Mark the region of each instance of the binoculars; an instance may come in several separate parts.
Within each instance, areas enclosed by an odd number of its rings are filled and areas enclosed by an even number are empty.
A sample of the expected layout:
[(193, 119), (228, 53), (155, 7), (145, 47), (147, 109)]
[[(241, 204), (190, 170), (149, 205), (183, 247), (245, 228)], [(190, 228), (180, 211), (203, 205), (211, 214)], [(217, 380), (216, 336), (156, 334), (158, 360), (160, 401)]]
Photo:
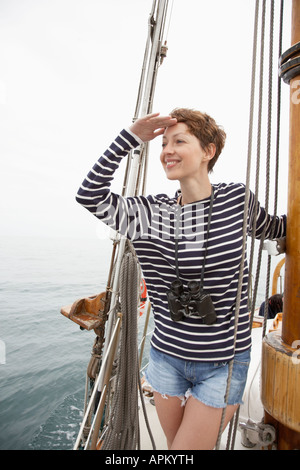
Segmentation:
[(203, 324), (211, 325), (215, 323), (216, 319), (216, 315), (210, 294), (202, 289), (199, 281), (190, 281), (187, 286), (187, 291), (185, 291), (183, 285), (179, 279), (172, 282), (170, 290), (167, 293), (168, 302), (171, 318), (174, 321), (181, 321), (183, 317), (196, 318), (201, 320)]

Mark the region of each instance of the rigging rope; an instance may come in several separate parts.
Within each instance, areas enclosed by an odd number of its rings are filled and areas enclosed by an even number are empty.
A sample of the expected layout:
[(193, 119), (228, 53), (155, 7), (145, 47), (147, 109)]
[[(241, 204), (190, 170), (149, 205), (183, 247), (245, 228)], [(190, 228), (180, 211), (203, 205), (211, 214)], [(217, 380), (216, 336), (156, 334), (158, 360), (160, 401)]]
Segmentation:
[[(268, 101), (267, 145), (266, 154), (266, 174), (265, 209), (267, 213), (269, 210), (270, 174), (271, 137), (272, 123), (272, 87), (273, 54), (274, 24), (274, 3), (271, 1), (270, 8), (270, 36), (269, 59), (269, 78)], [(274, 207), (274, 217), (271, 229), (271, 234), (274, 234), (275, 223), (275, 219), (277, 211), (278, 189), (279, 154), (280, 126), (281, 94), (281, 85), (280, 78), (277, 79), (277, 121), (276, 144), (275, 178)], [(252, 302), (251, 317), (251, 326), (253, 319), (259, 281), (263, 247), (265, 236), (265, 227), (261, 236), (259, 248), (255, 284)], [(265, 306), (262, 337), (265, 333), (267, 324), (267, 310), (269, 294), (271, 263), (271, 256), (268, 254), (265, 295)], [(283, 14), (283, 0), (282, 0), (280, 10), (279, 48), (279, 57), (281, 53), (282, 36)], [(258, 180), (260, 168), (258, 164), (257, 166), (257, 182)], [(251, 265), (253, 260), (253, 249), (251, 249)], [(254, 233), (252, 239), (252, 248), (254, 244)], [(261, 142), (259, 142), (259, 150), (258, 155), (260, 155), (260, 150)], [(261, 81), (263, 77), (261, 73)]]
[[(243, 271), (243, 265), (245, 253), (247, 230), (247, 219), (249, 200), (251, 159), (254, 112), (254, 105), (256, 74), (256, 61), (258, 32), (259, 0), (257, 0), (255, 8), (252, 60), (252, 68), (249, 123), (248, 144), (247, 169), (246, 174), (246, 193), (244, 210), (243, 233), (243, 246), (242, 259), (240, 270), (239, 281), (235, 314), (234, 339), (235, 346), (236, 338), (239, 307), (241, 294)], [(256, 174), (255, 195), (255, 202), (254, 215), (257, 212), (260, 169), (263, 97), (264, 69), (265, 29), (266, 7), (266, 0), (263, 1), (261, 16), (261, 38), (260, 57), (258, 113), (257, 142)], [(272, 81), (273, 59), (274, 19), (274, 2), (271, 2), (270, 9), (270, 27), (269, 68), (267, 137), (266, 177), (265, 209), (268, 214), (270, 179), (270, 166), (272, 123), (272, 93), (273, 85)], [(276, 211), (277, 213), (278, 185), (279, 148), (281, 96), (281, 83), (279, 77), (277, 92), (277, 122), (276, 145), (275, 188), (274, 213), (274, 218), (272, 228), (272, 235), (274, 232)], [(261, 237), (259, 249), (255, 284), (253, 296), (251, 303), (250, 328), (252, 326), (259, 280), (261, 261), (261, 257), (265, 235), (266, 226)], [(239, 407), (231, 421), (226, 448), (234, 448), (234, 441), (237, 428)], [(256, 220), (254, 217), (254, 225), (252, 231), (252, 239), (249, 268), (249, 280), (251, 280), (254, 252), (254, 247), (256, 227)], [(229, 367), (227, 386), (225, 397), (225, 403), (227, 404), (229, 394), (233, 365), (233, 361), (230, 362)], [(283, 13), (283, 0), (281, 0), (280, 17), (279, 44), (279, 57), (281, 53)], [(225, 419), (226, 407), (223, 410), (217, 443), (215, 448), (219, 449)], [(270, 268), (270, 254), (268, 257), (268, 267), (266, 285), (266, 297), (269, 290)], [(266, 314), (266, 310), (265, 313), (263, 335), (265, 334)]]
[[(259, 184), (260, 168), (261, 146), (261, 137), (262, 115), (263, 87), (264, 65), (264, 52), (265, 30), (265, 14), (266, 4), (265, 0), (264, 0), (262, 9), (261, 32), (260, 66), (259, 96), (258, 113), (257, 145), (256, 169), (255, 188), (255, 203), (253, 211), (256, 215), (258, 206), (258, 192)], [(254, 257), (255, 236), (256, 228), (256, 218), (254, 217), (252, 232), (251, 248), (250, 257), (249, 277), (251, 278), (252, 274), (253, 261)], [(257, 291), (259, 276), (259, 269), (257, 269), (257, 273), (253, 293), (253, 299), (252, 297), (250, 328), (252, 325), (253, 318), (256, 302)]]
[[(269, 73), (268, 106), (268, 112), (267, 135), (267, 146), (266, 169), (266, 181), (265, 204), (265, 210), (268, 214), (269, 198), (269, 188), (270, 166), (270, 157), (271, 135), (271, 121), (272, 99), (272, 64), (273, 42), (272, 18), (274, 14), (274, 4), (275, 3), (271, 2), (271, 16), (270, 51)], [(264, 226), (263, 232), (261, 236), (259, 245), (257, 266), (255, 283), (254, 292), (254, 300), (252, 305), (251, 318), (251, 324), (252, 324), (256, 302), (256, 299), (260, 274), (263, 246), (265, 238), (266, 226)], [(258, 181), (260, 170), (259, 163), (260, 165), (260, 159), (258, 159), (257, 170), (257, 181)], [(265, 38), (263, 36), (262, 41), (262, 47), (264, 47), (264, 42)], [(259, 141), (259, 155), (261, 148), (261, 141)], [(254, 241), (255, 231), (252, 236), (252, 242)], [(261, 80), (263, 80), (263, 72), (262, 70)], [(262, 111), (260, 111), (260, 119), (261, 115)], [(261, 133), (261, 126), (259, 130)], [(265, 0), (264, 2), (264, 8), (265, 6)], [(265, 33), (265, 29), (263, 32)], [(257, 199), (257, 192), (256, 197)], [(261, 97), (262, 100), (262, 94)]]
[[(234, 348), (235, 348), (238, 320), (238, 316), (241, 294), (243, 273), (244, 269), (244, 262), (246, 246), (247, 226), (247, 217), (249, 201), (250, 181), (251, 158), (252, 142), (253, 117), (254, 111), (255, 82), (256, 66), (257, 41), (258, 23), (259, 0), (256, 1), (254, 20), (253, 52), (252, 63), (251, 97), (250, 102), (249, 136), (248, 143), (247, 171), (246, 176), (246, 184), (245, 201), (243, 225), (243, 243), (238, 286), (237, 299), (235, 311), (234, 338)], [(223, 408), (220, 426), (215, 448), (217, 450), (219, 449), (225, 421), (226, 408)], [(227, 386), (225, 396), (225, 404), (227, 405), (229, 395), (233, 366), (233, 359), (229, 364), (229, 369), (228, 373)], [(230, 431), (233, 430), (231, 426)]]
[[(275, 227), (275, 220), (277, 213), (278, 193), (279, 171), (279, 154), (280, 132), (281, 110), (281, 77), (278, 76), (277, 85), (277, 112), (276, 135), (276, 145), (275, 168), (275, 186), (274, 209), (274, 217), (271, 232), (272, 233), (271, 238), (273, 238), (274, 231)], [(267, 309), (267, 302), (269, 295), (270, 276), (271, 266), (271, 255), (268, 255), (267, 274), (267, 280), (265, 298), (264, 320), (263, 327), (263, 337), (265, 336), (267, 321), (268, 310)], [(279, 58), (281, 56), (282, 46), (283, 15), (284, 0), (281, 0), (280, 11), (280, 20), (278, 54)]]
[[(270, 176), (270, 161), (271, 139), (271, 130), (272, 108), (272, 82), (273, 48), (274, 21), (274, 4), (275, 3), (271, 2), (270, 23), (270, 37), (269, 60), (269, 85), (268, 108), (268, 140), (267, 145), (266, 178), (266, 192), (265, 207), (267, 213), (269, 206)], [(271, 257), (269, 254), (267, 264), (267, 274), (266, 278), (265, 299), (264, 317), (263, 330), (263, 336), (265, 336), (267, 321), (268, 302), (270, 281), (271, 263)], [(263, 243), (261, 240), (261, 247)], [(273, 224), (273, 229), (275, 228)]]

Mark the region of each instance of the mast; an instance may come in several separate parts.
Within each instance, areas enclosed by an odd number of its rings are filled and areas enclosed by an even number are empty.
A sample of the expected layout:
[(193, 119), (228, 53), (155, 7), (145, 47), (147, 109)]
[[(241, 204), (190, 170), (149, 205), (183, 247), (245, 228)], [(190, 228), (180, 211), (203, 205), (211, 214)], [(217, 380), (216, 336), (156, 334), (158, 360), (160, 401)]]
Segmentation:
[(282, 332), (273, 332), (266, 335), (263, 342), (262, 357), (262, 376), (261, 387), (262, 401), (265, 411), (265, 422), (274, 426), (276, 430), (276, 442), (278, 450), (287, 450), (300, 449), (300, 403), (299, 398), (300, 376), (300, 351), (296, 351), (300, 344), (300, 131), (300, 0), (293, 0), (292, 7), (292, 23), (291, 48), (282, 55), (279, 62), (281, 78), (290, 85), (290, 118), (289, 161), (288, 196), (285, 274), (285, 283), (283, 309)]
[[(151, 112), (152, 108), (156, 81), (158, 68), (162, 57), (162, 41), (168, 6), (168, 0), (153, 0), (152, 10), (149, 19), (149, 35), (146, 47), (143, 67), (141, 75), (140, 84), (136, 106), (134, 120)], [(147, 159), (148, 145), (144, 145), (130, 153), (128, 165), (125, 178), (126, 182), (123, 186), (123, 195), (128, 197), (138, 194), (139, 186), (139, 176), (143, 165), (145, 165)], [(116, 261), (116, 272), (113, 284), (112, 295), (110, 303), (111, 306), (116, 305), (119, 293), (119, 276), (121, 264), (125, 248), (126, 241), (123, 236), (119, 241), (119, 248)], [(106, 341), (104, 348), (105, 353), (111, 333), (115, 319), (113, 314), (110, 314), (107, 322)], [(102, 388), (100, 383), (99, 389)], [(118, 240), (118, 235), (115, 236)], [(150, 41), (152, 43), (150, 48)]]
[[(105, 329), (105, 340), (102, 355), (101, 368), (92, 386), (91, 396), (86, 406), (84, 417), (74, 447), (74, 451), (84, 444), (84, 448), (93, 450), (97, 448), (97, 442), (104, 412), (106, 396), (110, 381), (113, 363), (116, 357), (121, 334), (122, 316), (126, 311), (119, 314), (118, 310), (120, 305), (120, 285), (121, 267), (126, 249), (126, 239), (115, 233), (111, 265), (105, 301), (105, 307), (108, 318)], [(163, 42), (169, 0), (153, 0), (152, 8), (148, 22), (148, 35), (139, 87), (137, 101), (133, 121), (152, 112), (153, 102), (158, 69), (166, 55), (167, 46)], [(145, 180), (148, 151), (148, 143), (129, 153), (123, 186), (122, 195), (127, 197), (139, 194), (139, 190), (142, 172)], [(85, 427), (89, 422), (96, 399), (97, 392), (100, 398), (92, 425), (88, 426), (89, 434), (87, 438), (84, 437)], [(134, 366), (130, 363), (129, 368)], [(128, 282), (133, 281), (127, 278)]]
[[(290, 80), (290, 120), (289, 163), (288, 204), (288, 213), (286, 264), (284, 299), (284, 312), (282, 330), (282, 338), (285, 343), (291, 346), (294, 341), (300, 340), (300, 233), (300, 68), (297, 75)], [(300, 0), (293, 0), (292, 11), (292, 36), (291, 41), (293, 45), (300, 43)], [(298, 58), (300, 58), (300, 50), (298, 50)]]

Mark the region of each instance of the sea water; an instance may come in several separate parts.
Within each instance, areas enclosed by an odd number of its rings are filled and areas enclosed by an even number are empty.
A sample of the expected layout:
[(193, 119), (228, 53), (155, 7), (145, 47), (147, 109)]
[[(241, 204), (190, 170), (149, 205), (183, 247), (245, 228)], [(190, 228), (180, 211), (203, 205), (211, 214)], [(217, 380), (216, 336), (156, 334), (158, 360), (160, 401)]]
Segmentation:
[[(95, 336), (94, 331), (81, 331), (79, 326), (64, 317), (60, 312), (61, 307), (72, 303), (79, 298), (96, 294), (105, 291), (111, 255), (112, 244), (111, 240), (85, 239), (18, 237), (7, 238), (1, 237), (0, 309), (0, 449), (60, 450), (73, 448), (82, 418), (86, 370)], [(263, 300), (264, 292), (260, 292), (260, 300)]]
[(72, 303), (79, 298), (96, 294), (105, 290), (110, 262), (112, 247), (111, 240), (94, 240), (51, 238), (1, 238), (0, 321), (0, 341), (1, 345), (0, 366), (0, 449), (72, 449), (77, 435), (82, 417), (86, 371), (95, 337), (94, 332), (82, 330), (74, 323), (63, 316), (60, 312), (61, 307)]

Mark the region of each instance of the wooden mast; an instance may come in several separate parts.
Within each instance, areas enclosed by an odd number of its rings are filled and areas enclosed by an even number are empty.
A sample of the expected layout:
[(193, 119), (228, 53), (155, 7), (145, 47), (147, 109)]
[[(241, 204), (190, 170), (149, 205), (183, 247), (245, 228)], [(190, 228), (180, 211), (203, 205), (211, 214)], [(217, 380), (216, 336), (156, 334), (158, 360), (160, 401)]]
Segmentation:
[[(285, 312), (282, 329), (282, 338), (285, 343), (292, 345), (294, 341), (300, 340), (300, 71), (298, 75), (290, 81), (290, 138), (289, 161), (288, 211), (287, 244), (284, 301), (284, 312)], [(300, 0), (294, 0), (292, 8), (292, 45), (300, 42)]]
[(276, 442), (278, 450), (285, 450), (300, 449), (300, 402), (299, 398), (300, 382), (300, 353), (297, 349), (300, 345), (300, 64), (299, 66), (300, 52), (299, 44), (293, 48), (300, 40), (300, 0), (293, 0), (292, 7), (292, 32), (291, 39), (292, 47), (286, 52), (290, 63), (285, 65), (294, 69), (286, 81), (290, 86), (290, 128), (289, 151), (289, 169), (287, 225), (285, 276), (284, 302), (282, 326), (282, 332), (273, 332), (265, 336), (263, 343), (262, 356), (262, 401), (265, 411), (265, 422), (274, 426), (276, 430)]

